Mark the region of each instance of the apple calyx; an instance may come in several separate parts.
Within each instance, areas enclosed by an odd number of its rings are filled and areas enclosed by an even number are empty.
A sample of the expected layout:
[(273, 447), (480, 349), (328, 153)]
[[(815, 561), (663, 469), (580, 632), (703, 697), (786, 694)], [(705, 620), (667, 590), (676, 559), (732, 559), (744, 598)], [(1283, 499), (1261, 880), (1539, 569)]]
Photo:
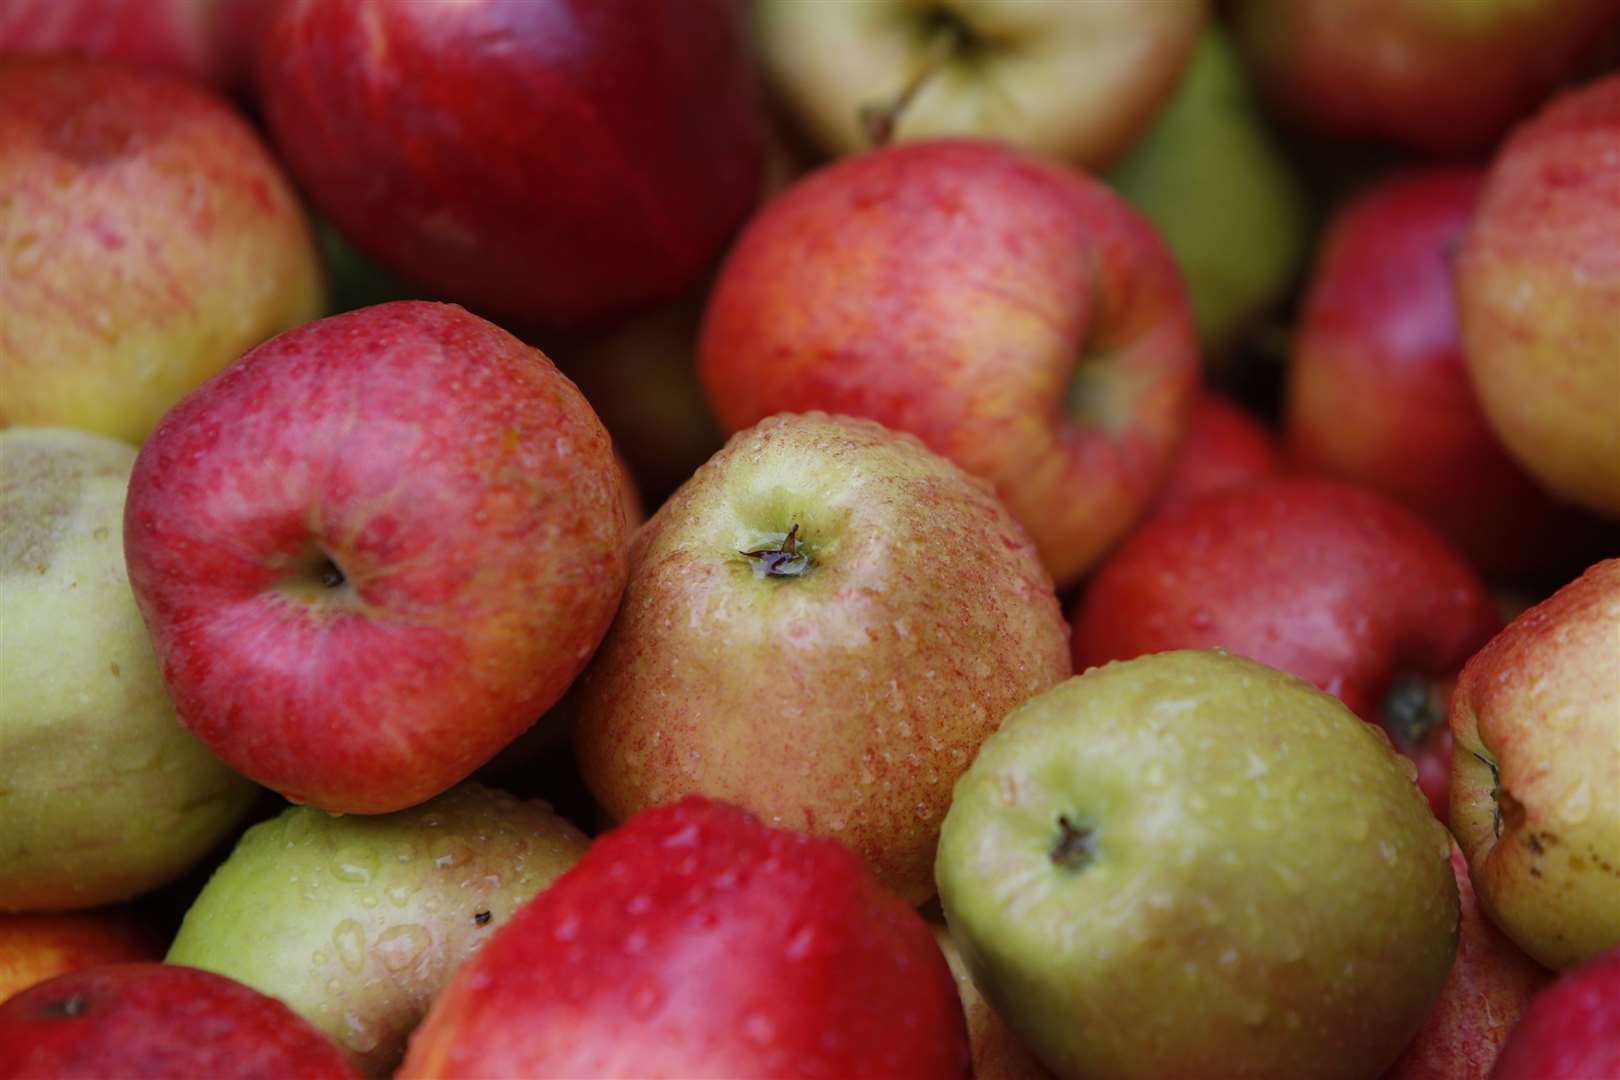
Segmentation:
[(738, 552), (752, 562), (756, 577), (800, 577), (808, 573), (813, 564), (808, 552), (801, 550), (797, 536), (799, 527), (795, 522), (776, 546)]
[(921, 35), (924, 42), (923, 50), (899, 91), (886, 99), (864, 104), (858, 110), (859, 123), (871, 149), (879, 149), (892, 143), (899, 118), (923, 87), (955, 57), (980, 51), (987, 43), (956, 14), (944, 6), (935, 6), (925, 13)]
[(1066, 814), (1058, 816), (1059, 834), (1050, 851), (1050, 857), (1055, 864), (1069, 871), (1078, 871), (1089, 865), (1096, 853), (1096, 830), (1088, 824), (1077, 823)]
[(1433, 729), (1447, 723), (1447, 712), (1444, 701), (1430, 681), (1415, 673), (1407, 673), (1399, 676), (1393, 681), (1384, 699), (1382, 713), (1387, 730), (1401, 751), (1409, 751), (1421, 745)]

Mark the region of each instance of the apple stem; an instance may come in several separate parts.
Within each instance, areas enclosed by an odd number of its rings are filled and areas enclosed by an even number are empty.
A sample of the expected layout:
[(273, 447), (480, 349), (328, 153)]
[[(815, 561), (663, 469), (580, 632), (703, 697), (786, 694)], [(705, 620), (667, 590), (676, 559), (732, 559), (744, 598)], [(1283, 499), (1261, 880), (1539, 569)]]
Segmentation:
[(738, 553), (754, 561), (756, 575), (764, 577), (797, 577), (805, 575), (812, 566), (808, 553), (800, 550), (797, 537), (799, 525), (794, 523), (782, 541), (774, 548), (767, 547)]
[(900, 117), (926, 83), (938, 73), (953, 56), (971, 41), (970, 32), (956, 18), (941, 18), (930, 36), (924, 51), (898, 93), (886, 100), (866, 103), (859, 108), (858, 119), (870, 147), (875, 150), (889, 145), (893, 140)]
[(1060, 815), (1058, 819), (1060, 833), (1050, 852), (1052, 860), (1060, 866), (1070, 870), (1079, 870), (1088, 865), (1095, 853), (1095, 830), (1089, 826), (1076, 824), (1066, 815)]
[(1493, 777), (1493, 784), (1490, 792), (1493, 808), (1493, 830), (1495, 836), (1500, 837), (1503, 831), (1502, 827), (1503, 821), (1500, 800), (1500, 772), (1495, 762), (1475, 751), (1470, 751), (1474, 757), (1486, 765)]
[(335, 589), (340, 587), (345, 583), (346, 578), (341, 569), (329, 556), (323, 556), (322, 560), (317, 569), (317, 575), (322, 585), (329, 589)]

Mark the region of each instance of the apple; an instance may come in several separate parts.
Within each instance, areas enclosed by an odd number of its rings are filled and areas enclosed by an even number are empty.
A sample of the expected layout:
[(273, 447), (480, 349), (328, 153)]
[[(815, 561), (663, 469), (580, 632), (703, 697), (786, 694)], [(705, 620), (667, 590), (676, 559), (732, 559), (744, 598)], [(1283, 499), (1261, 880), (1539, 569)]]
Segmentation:
[[(1457, 263), (1457, 299), (1467, 365), (1487, 418), (1512, 455), (1554, 493), (1611, 516), (1620, 516), (1620, 347), (1620, 246), (1615, 243), (1614, 223), (1620, 215), (1620, 72), (1561, 96), (1515, 130), (1495, 155)], [(1620, 4), (1606, 7), (1620, 18)]]
[(566, 690), (605, 633), (624, 585), (628, 539), (621, 479), (607, 435), (579, 392), (539, 351), (454, 305), (407, 301), (370, 307), (291, 330), (247, 355), (172, 410), (139, 455), (131, 482), (123, 530), (131, 581), (181, 719), (227, 763), (291, 799), (337, 812), (381, 813), (421, 803), (463, 779), (534, 722)]
[(947, 927), (934, 926), (936, 941), (945, 957), (955, 980), (965, 1016), (972, 1059), (973, 1080), (1051, 1080), (1052, 1074), (1039, 1063), (979, 992)]
[(865, 859), (879, 881), (917, 904), (932, 895), (932, 856), (953, 783), (1009, 708), (1070, 674), (1066, 629), (1052, 586), (1026, 535), (988, 489), (915, 441), (872, 422), (815, 413), (776, 416), (737, 436), (659, 509), (636, 537), (622, 610), (580, 684), (573, 741), (584, 781), (613, 821), (689, 794), (706, 794), (742, 805), (769, 823), (839, 839)]
[(32, 987), (0, 1005), (0, 1077), (4, 1080), (116, 1076), (124, 1080), (165, 1080), (176, 1077), (208, 1077), (223, 1080), (279, 1080), (294, 1076), (311, 1080), (360, 1080), (339, 1049), (279, 1002), (220, 975), (165, 963), (107, 964), (65, 974)]
[(1162, 1078), (1170, 1077), (1367, 1078), (1390, 1063), (1416, 1032), (1442, 990), (1456, 950), (1459, 910), (1446, 830), (1435, 821), (1406, 764), (1377, 729), (1360, 721), (1331, 696), (1259, 662), (1217, 651), (1173, 651), (1092, 668), (1012, 710), (958, 784), (941, 834), (937, 871), (942, 910), (978, 988), (1037, 1057), (1059, 1077)]
[(1490, 1080), (1583, 1080), (1620, 1075), (1620, 948), (1612, 948), (1562, 977), (1538, 996), (1510, 1036)]
[(162, 947), (153, 934), (130, 911), (111, 908), (80, 912), (43, 914), (37, 913), (0, 915), (0, 1002), (38, 983), (61, 974), (101, 964), (116, 963), (155, 962), (162, 958)]
[(1484, 172), (1477, 167), (1437, 166), (1410, 170), (1382, 181), (1339, 210), (1316, 259), (1289, 361), (1286, 412), (1288, 446), (1297, 465), (1374, 487), (1425, 518), (1487, 575), (1523, 578), (1558, 572), (1593, 546), (1597, 523), (1547, 492), (1512, 460), (1488, 424), (1469, 377), (1457, 323), (1452, 270), (1453, 254), (1472, 218)]
[(118, 537), (135, 448), (105, 436), (65, 429), (0, 429), (0, 717), (0, 913), (84, 909), (136, 897), (185, 873), (237, 824), (254, 798), (254, 787), (222, 764), (178, 722), (130, 588)]
[(1387, 729), (1398, 748), (1415, 760), (1437, 816), (1445, 818), (1451, 757), (1445, 719), (1449, 680), (1501, 625), (1491, 596), (1462, 556), (1409, 511), (1370, 491), (1326, 479), (1280, 477), (1264, 483), (1172, 507), (1146, 522), (1105, 562), (1080, 596), (1072, 613), (1075, 670), (1168, 649), (1221, 647), (1292, 673), (1337, 696), (1358, 715)]
[(455, 975), (413, 1037), (399, 1080), (439, 1076), (653, 1078), (785, 1076), (967, 1078), (969, 1060), (963, 1017), (951, 976), (924, 920), (897, 896), (878, 885), (849, 850), (833, 841), (766, 827), (746, 811), (694, 796), (641, 814), (598, 840), (578, 863), (520, 911)]
[(1298, 125), (1330, 138), (1384, 140), (1430, 154), (1455, 155), (1488, 150), (1508, 126), (1531, 110), (1571, 74), (1598, 57), (1620, 22), (1620, 8), (1610, 0), (1474, 0), (1436, 3), (1423, 0), (1239, 0), (1233, 6), (1234, 24), (1249, 66), (1273, 105)]
[(1445, 986), (1419, 1032), (1382, 1076), (1382, 1080), (1487, 1080), (1496, 1055), (1537, 992), (1551, 979), (1548, 972), (1528, 957), (1484, 915), (1476, 901), (1463, 852), (1453, 844), (1450, 860), (1459, 893), (1461, 913), (1457, 955)]
[(1568, 969), (1620, 943), (1620, 906), (1615, 903), (1620, 864), (1620, 688), (1615, 665), (1620, 652), (1620, 558), (1602, 562), (1514, 620), (1466, 663), (1449, 714), (1456, 747), (1452, 757), (1451, 824), (1469, 862), (1472, 881), (1485, 912), (1528, 954), (1553, 969)]
[(1195, 400), (1188, 427), (1169, 472), (1153, 503), (1153, 513), (1189, 500), (1240, 489), (1270, 479), (1283, 471), (1283, 460), (1278, 440), (1259, 418), (1223, 394), (1205, 390)]
[(1309, 232), (1307, 196), (1302, 181), (1263, 119), (1236, 51), (1225, 32), (1212, 26), (1203, 36), (1171, 98), (1127, 156), (1103, 177), (1158, 228), (1184, 275), (1196, 325), (1207, 359), (1227, 365), (1242, 338), (1289, 292), (1305, 250)]
[(562, 327), (602, 324), (648, 303), (676, 296), (705, 271), (760, 196), (762, 131), (748, 54), (730, 0), (646, 4), (633, 0), (559, 0), (549, 3), (424, 4), (401, 0), (288, 0), (272, 23), (258, 63), (262, 104), (278, 145), (309, 196), (364, 253), (435, 293), (504, 319)]
[(4, 287), (0, 293), (0, 424), (79, 427), (139, 443), (180, 397), (268, 336), (322, 314), (325, 293), (309, 226), (280, 168), (246, 122), (204, 90), (167, 75), (72, 59), (0, 58), (0, 251), (5, 253)]
[(542, 802), (523, 802), (495, 789), (465, 783), (420, 806), (384, 816), (337, 816), (300, 806), (249, 829), (189, 907), (166, 961), (214, 971), (282, 1001), (347, 1051), (352, 1061), (367, 1075), (386, 1076), (401, 1062), (407, 1037), (451, 974), (526, 902), (578, 859), (590, 841)]
[(868, 417), (919, 436), (928, 447), (990, 482), (1031, 536), (1060, 587), (1075, 580), (1142, 515), (1169, 468), (1199, 381), (1197, 344), (1180, 275), (1151, 225), (1101, 182), (986, 142), (950, 141), (908, 144), (842, 161), (812, 174), (768, 204), (751, 222), (723, 265), (706, 312), (699, 345), (699, 373), (720, 423), (733, 432), (776, 412), (818, 410)]
[(1112, 162), (1133, 143), (1171, 94), (1207, 17), (1205, 0), (1161, 0), (1150, 4), (1022, 3), (1015, 0), (939, 0), (928, 3), (887, 0), (832, 4), (816, 0), (762, 0), (754, 11), (754, 32), (765, 74), (801, 127), (828, 153), (842, 156), (870, 147), (874, 121), (883, 129), (880, 141), (962, 136), (992, 138), (1091, 168)]

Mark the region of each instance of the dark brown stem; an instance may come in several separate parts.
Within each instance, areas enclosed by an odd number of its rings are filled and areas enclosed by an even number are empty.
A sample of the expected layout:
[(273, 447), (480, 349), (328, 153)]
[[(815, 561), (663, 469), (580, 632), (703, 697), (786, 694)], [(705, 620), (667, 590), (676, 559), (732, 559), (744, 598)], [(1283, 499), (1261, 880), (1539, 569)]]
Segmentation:
[(858, 117), (869, 146), (875, 150), (892, 143), (900, 117), (923, 87), (960, 51), (974, 40), (967, 28), (954, 17), (941, 18), (929, 38), (925, 50), (898, 93), (887, 99), (864, 104), (860, 107)]
[(1095, 830), (1089, 826), (1077, 824), (1066, 815), (1059, 815), (1058, 822), (1060, 832), (1049, 853), (1054, 863), (1069, 870), (1079, 870), (1089, 864), (1095, 854)]
[(808, 553), (801, 550), (797, 539), (799, 525), (794, 523), (780, 544), (773, 548), (769, 547), (739, 553), (754, 561), (757, 575), (767, 577), (801, 577), (808, 572), (812, 564)]

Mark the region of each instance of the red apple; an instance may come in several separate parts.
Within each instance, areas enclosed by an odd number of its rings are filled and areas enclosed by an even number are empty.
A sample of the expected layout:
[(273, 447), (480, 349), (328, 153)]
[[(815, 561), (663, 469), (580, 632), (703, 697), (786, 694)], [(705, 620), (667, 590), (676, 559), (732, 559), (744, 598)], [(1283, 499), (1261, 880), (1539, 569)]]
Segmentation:
[(1461, 916), (1457, 954), (1443, 991), (1418, 1034), (1383, 1075), (1382, 1080), (1487, 1080), (1496, 1055), (1534, 996), (1551, 979), (1550, 973), (1532, 960), (1486, 918), (1476, 900), (1463, 853), (1454, 844), (1450, 861), (1458, 886)]
[(289, 0), (275, 22), (259, 61), (262, 101), (277, 143), (310, 196), (356, 245), (387, 267), (453, 299), (507, 318), (559, 327), (598, 322), (676, 295), (699, 277), (756, 202), (761, 180), (761, 123), (747, 54), (730, 0), (644, 3), (639, 0), (558, 0), (548, 3), (416, 3), (409, 0)]
[(1620, 21), (1620, 7), (1611, 0), (1299, 0), (1237, 0), (1234, 20), (1252, 70), (1275, 107), (1313, 132), (1336, 139), (1383, 139), (1429, 153), (1452, 154), (1482, 151), (1581, 66), (1598, 56)]
[(1548, 493), (1516, 464), (1490, 429), (1465, 366), (1455, 307), (1452, 260), (1474, 211), (1484, 171), (1466, 167), (1436, 167), (1409, 172), (1384, 181), (1338, 212), (1316, 260), (1291, 356), (1286, 413), (1289, 445), (1297, 464), (1377, 488), (1425, 518), (1486, 574), (1523, 577), (1562, 570), (1592, 546), (1596, 523)]
[(128, 911), (113, 908), (62, 914), (0, 914), (0, 1002), (39, 982), (65, 973), (101, 964), (161, 961), (164, 949), (154, 935)]
[(139, 443), (179, 398), (265, 338), (322, 314), (325, 299), (317, 253), (300, 205), (276, 162), (250, 126), (215, 96), (172, 75), (74, 59), (4, 58), (0, 60), (0, 253), (0, 424), (77, 427)]
[(700, 343), (699, 372), (722, 425), (734, 432), (776, 412), (815, 409), (867, 417), (918, 436), (932, 449), (989, 481), (1031, 535), (1058, 584), (1073, 580), (1142, 515), (1168, 470), (1198, 383), (1198, 353), (1186, 296), (1171, 256), (1148, 223), (1102, 183), (986, 142), (911, 143), (839, 162), (811, 175), (768, 205), (750, 224), (725, 263), (708, 307)]
[(1416, 761), (1422, 788), (1442, 821), (1446, 812), (1450, 749), (1444, 716), (1449, 679), (1500, 625), (1491, 597), (1466, 561), (1427, 525), (1396, 504), (1362, 488), (1326, 480), (1283, 478), (1176, 506), (1145, 523), (1105, 562), (1080, 598), (1073, 615), (1075, 670), (1140, 655), (1176, 649), (1221, 647), (1293, 674), (1339, 697), (1363, 719), (1384, 725), (1398, 748)]
[(1155, 512), (1188, 500), (1242, 488), (1266, 480), (1282, 471), (1282, 454), (1276, 438), (1260, 419), (1222, 394), (1205, 390), (1195, 401), (1188, 428), (1166, 479), (1155, 498)]
[[(1620, 201), (1620, 72), (1560, 97), (1514, 131), (1495, 156), (1457, 264), (1458, 301), (1466, 361), (1487, 418), (1512, 455), (1553, 492), (1611, 516), (1620, 516), (1620, 244), (1616, 238)], [(1620, 3), (1607, 7), (1620, 18)]]
[(1620, 947), (1615, 947), (1565, 975), (1537, 997), (1508, 1038), (1489, 1080), (1591, 1080), (1620, 1076)]
[(0, 1005), (0, 1080), (57, 1080), (64, 1077), (115, 1077), (130, 1080), (206, 1077), (221, 1080), (361, 1080), (340, 1049), (279, 1001), (215, 973), (176, 965), (143, 963), (103, 965), (63, 975), (35, 986)]
[(187, 398), (166, 417), (136, 462), (125, 510), (125, 546), (130, 578), (181, 719), (232, 767), (293, 799), (334, 811), (376, 813), (407, 807), (441, 792), (485, 762), (561, 696), (605, 633), (625, 580), (628, 537), (621, 481), (607, 435), (576, 388), (538, 351), (453, 305), (401, 301), (329, 318), (275, 338)]
[(822, 1077), (967, 1078), (969, 1046), (954, 981), (925, 921), (900, 898), (877, 885), (850, 851), (833, 841), (766, 827), (743, 810), (695, 796), (645, 813), (598, 839), (576, 865), (516, 913), (454, 977), (413, 1037), (400, 1077)]

